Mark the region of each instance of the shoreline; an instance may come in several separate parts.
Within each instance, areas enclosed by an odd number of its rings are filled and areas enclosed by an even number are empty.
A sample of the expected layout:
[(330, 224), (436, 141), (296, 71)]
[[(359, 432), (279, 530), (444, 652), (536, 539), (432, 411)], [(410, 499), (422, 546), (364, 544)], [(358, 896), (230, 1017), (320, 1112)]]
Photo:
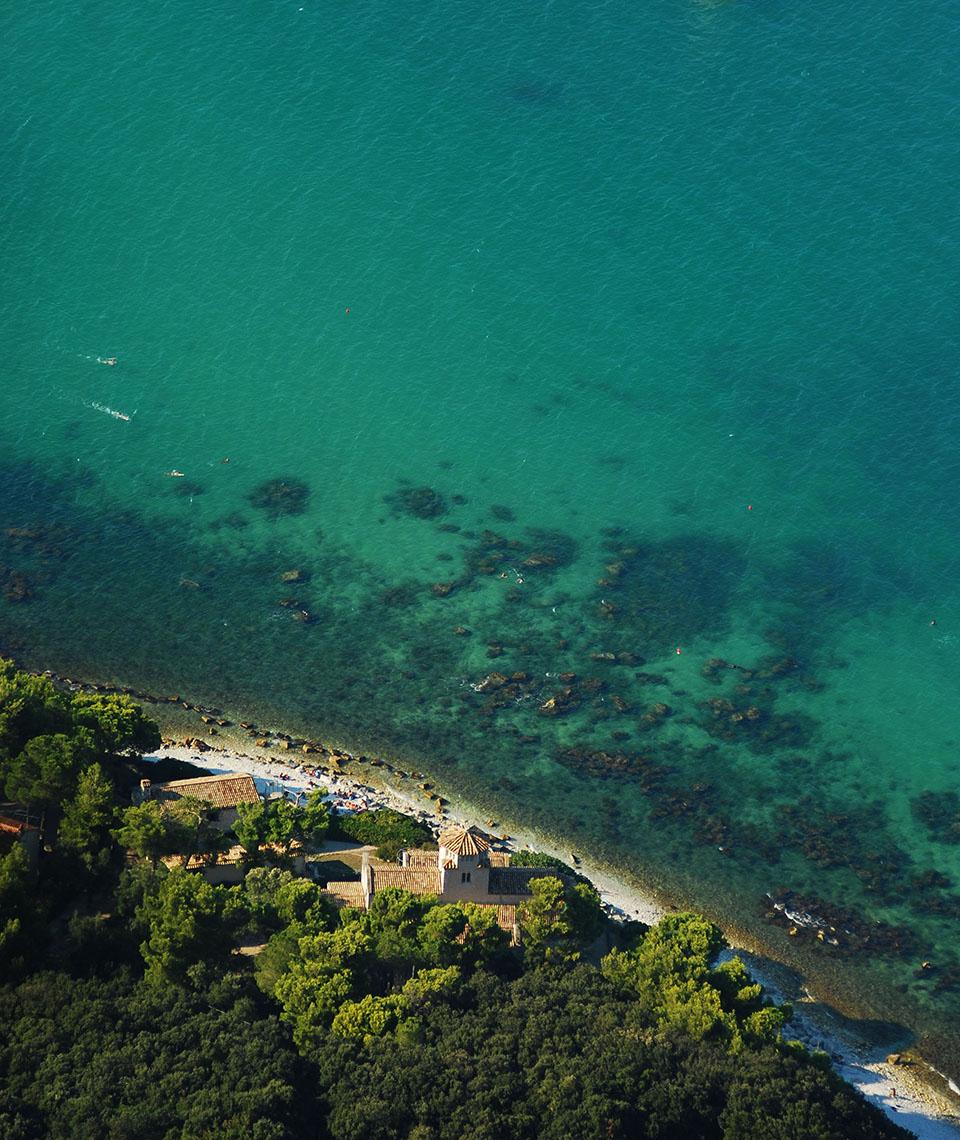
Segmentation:
[[(368, 809), (387, 806), (425, 822), (435, 831), (449, 822), (474, 824), (497, 836), (508, 850), (532, 848), (576, 864), (576, 870), (596, 887), (609, 916), (652, 924), (679, 906), (640, 881), (627, 882), (612, 869), (592, 860), (587, 852), (578, 858), (558, 848), (556, 840), (517, 821), (483, 819), (483, 811), (462, 797), (449, 798), (424, 774), (378, 757), (352, 754), (342, 748), (227, 719), (219, 710), (192, 703), (178, 696), (160, 697), (128, 687), (86, 682), (44, 670), (41, 674), (67, 689), (128, 695), (142, 704), (164, 733), (163, 746), (145, 759), (168, 757), (210, 770), (250, 772), (265, 790), (303, 792), (326, 786), (334, 803)], [(752, 974), (774, 1000), (792, 1002), (794, 1013), (786, 1036), (829, 1054), (835, 1071), (891, 1119), (923, 1140), (960, 1140), (960, 1087), (910, 1049), (903, 1053), (900, 1064), (886, 1061), (890, 1051), (856, 1032), (857, 1023), (811, 993), (795, 972), (770, 957), (756, 939), (727, 924), (721, 924), (732, 954), (740, 952)]]

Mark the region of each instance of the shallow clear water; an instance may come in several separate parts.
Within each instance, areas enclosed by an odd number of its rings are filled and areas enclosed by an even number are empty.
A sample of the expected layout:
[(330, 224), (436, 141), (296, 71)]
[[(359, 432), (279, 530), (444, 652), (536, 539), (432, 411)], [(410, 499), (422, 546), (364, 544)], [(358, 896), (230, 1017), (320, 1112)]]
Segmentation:
[[(960, 802), (957, 798), (960, 638), (957, 347), (957, 25), (947, 1), (883, 11), (849, 0), (810, 11), (763, 3), (515, 6), (508, 12), (455, 3), (334, 9), (314, 3), (62, 6), (41, 1), (0, 15), (6, 87), (2, 116), (4, 287), (0, 510), (0, 641), (26, 663), (192, 695), (362, 747), (402, 754), (493, 809), (505, 806), (746, 927), (866, 1011), (911, 1025), (940, 1057), (956, 1057), (960, 993)], [(763, 897), (781, 889), (824, 920), (825, 941), (765, 922)], [(247, 496), (275, 477), (302, 480), (309, 497), (256, 507)], [(476, 692), (490, 671), (528, 678)], [(291, 567), (310, 575), (306, 583), (280, 583)]]

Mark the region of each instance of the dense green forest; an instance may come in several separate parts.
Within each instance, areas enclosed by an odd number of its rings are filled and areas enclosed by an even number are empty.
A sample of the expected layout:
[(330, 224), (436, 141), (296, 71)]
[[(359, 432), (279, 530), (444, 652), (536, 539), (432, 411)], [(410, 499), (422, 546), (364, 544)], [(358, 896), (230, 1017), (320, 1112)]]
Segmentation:
[(315, 883), (291, 875), (288, 852), (294, 839), (316, 843), (330, 824), (322, 801), (245, 807), (234, 830), (251, 866), (241, 884), (217, 887), (161, 857), (175, 852), (214, 857), (225, 841), (196, 800), (171, 811), (130, 803), (141, 774), (137, 756), (159, 744), (157, 729), (127, 697), (69, 694), (0, 661), (0, 790), (4, 800), (44, 817), (43, 848), (36, 868), (21, 841), (7, 834), (0, 851), (0, 1135), (9, 1138), (168, 1138), (472, 1140), (659, 1137), (776, 1140), (907, 1137), (832, 1073), (826, 1060), (784, 1040), (790, 1011), (770, 1004), (737, 958), (716, 965), (723, 944), (719, 929), (695, 915), (673, 915), (651, 929), (606, 923), (591, 887), (568, 876), (535, 880), (530, 901), (518, 909), (523, 946), (513, 948), (488, 909), (384, 890), (367, 912), (332, 909)]

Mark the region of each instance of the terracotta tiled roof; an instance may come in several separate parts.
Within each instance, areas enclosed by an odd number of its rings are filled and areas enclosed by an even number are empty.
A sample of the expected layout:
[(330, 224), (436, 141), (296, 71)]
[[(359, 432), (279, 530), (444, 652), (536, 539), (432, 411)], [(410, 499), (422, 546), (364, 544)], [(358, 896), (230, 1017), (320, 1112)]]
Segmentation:
[(478, 855), (489, 849), (490, 843), (480, 832), (473, 828), (451, 827), (440, 833), (439, 844), (448, 850), (459, 855)]
[(24, 830), (37, 831), (42, 830), (44, 823), (43, 813), (31, 810), (29, 806), (11, 801), (0, 802), (0, 820), (11, 826), (20, 828), (22, 826)]
[(498, 925), (513, 936), (516, 926), (516, 905), (509, 905), (501, 904), (496, 906)]
[(550, 868), (492, 867), (489, 876), (489, 895), (499, 895), (510, 896), (531, 894), (529, 883), (531, 879), (546, 877), (555, 872)]
[(362, 883), (358, 881), (340, 881), (328, 883), (323, 889), (324, 893), (330, 896), (333, 903), (338, 906), (348, 906), (361, 909), (365, 906), (365, 897)]
[(438, 852), (421, 849), (410, 849), (406, 851), (407, 865), (410, 868), (436, 868), (438, 864)]
[(27, 831), (35, 831), (39, 829), (36, 826), (27, 822), (7, 817), (0, 817), (0, 832), (19, 835)]
[[(516, 944), (517, 940), (516, 917), (516, 906), (511, 904), (495, 904), (479, 902), (475, 904), (494, 911), (497, 924), (510, 935), (512, 944)], [(456, 937), (455, 941), (461, 943), (465, 942), (466, 930)]]
[(390, 888), (398, 888), (416, 894), (439, 894), (441, 885), (439, 869), (403, 868), (381, 868), (375, 867), (371, 869), (372, 881), (372, 889), (374, 893)]
[[(192, 871), (215, 865), (197, 855), (191, 855), (184, 868), (182, 855), (174, 854), (163, 857), (162, 862), (170, 869), (183, 867), (185, 870)], [(243, 847), (239, 845), (234, 845), (227, 851), (219, 854), (215, 866), (223, 866), (236, 865), (243, 861), (245, 852)]]
[(510, 864), (510, 852), (506, 851), (494, 851), (492, 850), (488, 852), (489, 867), (508, 867)]
[(237, 773), (230, 773), (218, 776), (211, 776), (169, 782), (155, 786), (161, 798), (192, 797), (203, 801), (218, 809), (234, 807), (241, 803), (259, 803), (261, 798), (251, 775)]

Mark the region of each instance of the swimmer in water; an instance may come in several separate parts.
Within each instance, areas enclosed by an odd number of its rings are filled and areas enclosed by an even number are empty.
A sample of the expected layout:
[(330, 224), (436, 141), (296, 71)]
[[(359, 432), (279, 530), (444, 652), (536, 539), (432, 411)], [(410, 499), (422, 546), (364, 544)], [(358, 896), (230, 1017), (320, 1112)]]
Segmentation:
[(110, 366), (116, 366), (118, 363), (118, 358), (114, 357), (106, 358), (98, 358), (97, 359), (99, 363)]

